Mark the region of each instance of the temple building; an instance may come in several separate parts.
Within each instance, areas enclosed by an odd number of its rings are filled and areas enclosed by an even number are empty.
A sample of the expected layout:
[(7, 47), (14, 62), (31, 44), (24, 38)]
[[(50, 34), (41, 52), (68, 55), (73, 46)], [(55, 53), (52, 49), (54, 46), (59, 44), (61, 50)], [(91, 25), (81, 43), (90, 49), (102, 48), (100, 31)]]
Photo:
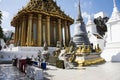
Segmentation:
[[(102, 37), (97, 31), (97, 27), (94, 22), (92, 18), (91, 17), (90, 15), (88, 18), (88, 21), (86, 25), (86, 28), (88, 35), (89, 40), (94, 49), (95, 49), (98, 44), (100, 48), (103, 52), (103, 48), (104, 50), (106, 40), (103, 38), (106, 36)], [(94, 15), (94, 18), (98, 18), (99, 16), (105, 17), (104, 16), (98, 13)], [(98, 16), (98, 17), (96, 16), (97, 14)]]
[(107, 23), (107, 27), (108, 31), (107, 33), (107, 37), (106, 41), (107, 41), (105, 49), (101, 55), (106, 61), (120, 61), (120, 36), (119, 38), (120, 30), (120, 13), (116, 4), (116, 0), (113, 0), (113, 6), (114, 4), (113, 11), (110, 18)]
[(43, 46), (44, 42), (46, 42), (48, 46), (52, 47), (56, 46), (57, 41), (61, 41), (62, 45), (65, 42), (66, 45), (68, 45), (71, 37), (70, 34), (70, 25), (73, 24), (74, 20), (70, 17), (64, 13), (65, 12), (61, 10), (60, 7), (58, 7), (55, 1), (51, 0), (30, 0), (28, 4), (20, 10), (17, 14), (13, 19), (11, 22), (11, 25), (15, 27), (15, 44), (18, 46)]

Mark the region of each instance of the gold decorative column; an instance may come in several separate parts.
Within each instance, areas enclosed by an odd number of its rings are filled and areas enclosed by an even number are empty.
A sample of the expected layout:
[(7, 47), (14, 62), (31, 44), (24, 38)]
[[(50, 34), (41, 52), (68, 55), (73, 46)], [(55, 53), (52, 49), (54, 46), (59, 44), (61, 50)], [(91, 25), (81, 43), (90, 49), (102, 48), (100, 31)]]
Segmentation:
[(65, 30), (64, 34), (65, 32), (65, 42), (67, 46), (69, 42), (68, 41), (68, 31), (67, 26), (68, 28), (67, 23), (67, 21), (65, 21), (64, 32)]
[(17, 45), (17, 24), (15, 27), (15, 38), (14, 36), (15, 45)]
[(23, 16), (22, 20), (21, 33), (21, 46), (25, 45), (24, 44), (24, 34), (25, 36), (24, 31), (24, 25), (25, 17)]
[(17, 43), (17, 25), (16, 23), (15, 29), (15, 33), (14, 40), (16, 46)]
[(38, 46), (42, 46), (42, 15), (40, 14), (38, 14)]
[(18, 22), (15, 29), (16, 29), (16, 33), (15, 31), (16, 35), (15, 37), (17, 38), (15, 38), (16, 40), (16, 46), (17, 46), (19, 35), (19, 31), (18, 27), (19, 29)]
[(27, 40), (27, 45), (30, 46), (31, 46), (32, 42), (32, 16), (34, 15), (30, 14), (29, 13), (28, 20), (28, 27)]
[(18, 24), (16, 27), (16, 42), (18, 42), (18, 38), (19, 34), (18, 29)]
[(19, 23), (17, 23), (16, 30), (16, 35), (17, 33), (16, 38), (16, 45), (18, 45), (19, 35)]
[(71, 36), (70, 29), (70, 23), (68, 23), (68, 40), (69, 42), (71, 38), (70, 34)]
[(59, 35), (59, 41), (63, 42), (62, 41), (62, 30), (61, 23), (61, 19), (58, 19), (58, 26), (59, 30), (58, 28), (59, 32), (58, 30), (59, 34), (58, 37)]
[(22, 46), (23, 43), (23, 26), (24, 28), (23, 23), (23, 18), (21, 18), (21, 22), (20, 27), (21, 27), (20, 34), (20, 43), (22, 47), (23, 45)]
[(29, 46), (29, 26), (27, 26), (27, 37), (26, 46)]
[(27, 45), (26, 44), (26, 18), (27, 17), (23, 16), (23, 39), (22, 43), (23, 41), (23, 46)]
[(47, 16), (47, 43), (49, 47), (51, 42), (50, 35), (50, 18), (51, 17)]
[(18, 46), (21, 46), (21, 22), (20, 20), (19, 29), (19, 35)]
[(55, 46), (57, 42), (56, 39), (57, 41), (56, 37), (57, 39), (56, 35), (57, 37), (56, 25), (56, 21), (54, 21), (54, 26), (53, 27), (54, 31), (53, 29), (54, 33), (54, 42)]

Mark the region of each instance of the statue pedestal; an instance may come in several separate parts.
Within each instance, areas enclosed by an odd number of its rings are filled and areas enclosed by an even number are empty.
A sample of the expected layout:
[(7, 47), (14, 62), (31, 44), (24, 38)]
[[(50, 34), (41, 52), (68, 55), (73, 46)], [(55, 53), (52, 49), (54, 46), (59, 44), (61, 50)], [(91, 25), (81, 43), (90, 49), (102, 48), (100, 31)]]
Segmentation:
[(107, 61), (120, 61), (120, 42), (111, 42), (113, 43), (108, 43), (107, 42), (106, 47), (102, 53), (101, 56), (103, 58)]
[(78, 64), (78, 66), (84, 66), (91, 65), (104, 62), (104, 58), (103, 60), (100, 56), (100, 54), (89, 54), (91, 55), (81, 56), (76, 56), (76, 60), (75, 60)]

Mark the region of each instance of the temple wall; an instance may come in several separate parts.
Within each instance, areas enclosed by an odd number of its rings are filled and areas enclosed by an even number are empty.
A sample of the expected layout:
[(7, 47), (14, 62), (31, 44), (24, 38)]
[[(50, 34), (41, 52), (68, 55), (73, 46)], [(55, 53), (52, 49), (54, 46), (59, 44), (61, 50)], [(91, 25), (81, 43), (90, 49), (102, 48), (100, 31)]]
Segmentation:
[[(17, 59), (21, 58), (26, 59), (28, 57), (33, 59), (39, 57), (37, 56), (40, 49), (41, 53), (43, 51), (43, 47), (12, 47), (14, 48), (3, 49), (0, 53), (0, 61), (5, 60), (9, 60), (9, 61), (13, 59), (14, 58), (19, 58)], [(57, 50), (56, 49), (56, 47), (48, 47), (48, 50), (51, 55), (52, 55), (53, 51)]]

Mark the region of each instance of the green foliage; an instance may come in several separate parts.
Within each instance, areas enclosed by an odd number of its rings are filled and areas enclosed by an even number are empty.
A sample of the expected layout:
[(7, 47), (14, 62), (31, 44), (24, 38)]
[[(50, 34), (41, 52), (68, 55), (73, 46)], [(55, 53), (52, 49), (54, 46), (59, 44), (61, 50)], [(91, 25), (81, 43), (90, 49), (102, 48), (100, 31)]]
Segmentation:
[(3, 38), (3, 31), (0, 25), (0, 38)]
[(3, 38), (3, 31), (1, 27), (2, 19), (2, 12), (0, 10), (0, 38)]
[(2, 22), (2, 12), (0, 10), (0, 26)]

